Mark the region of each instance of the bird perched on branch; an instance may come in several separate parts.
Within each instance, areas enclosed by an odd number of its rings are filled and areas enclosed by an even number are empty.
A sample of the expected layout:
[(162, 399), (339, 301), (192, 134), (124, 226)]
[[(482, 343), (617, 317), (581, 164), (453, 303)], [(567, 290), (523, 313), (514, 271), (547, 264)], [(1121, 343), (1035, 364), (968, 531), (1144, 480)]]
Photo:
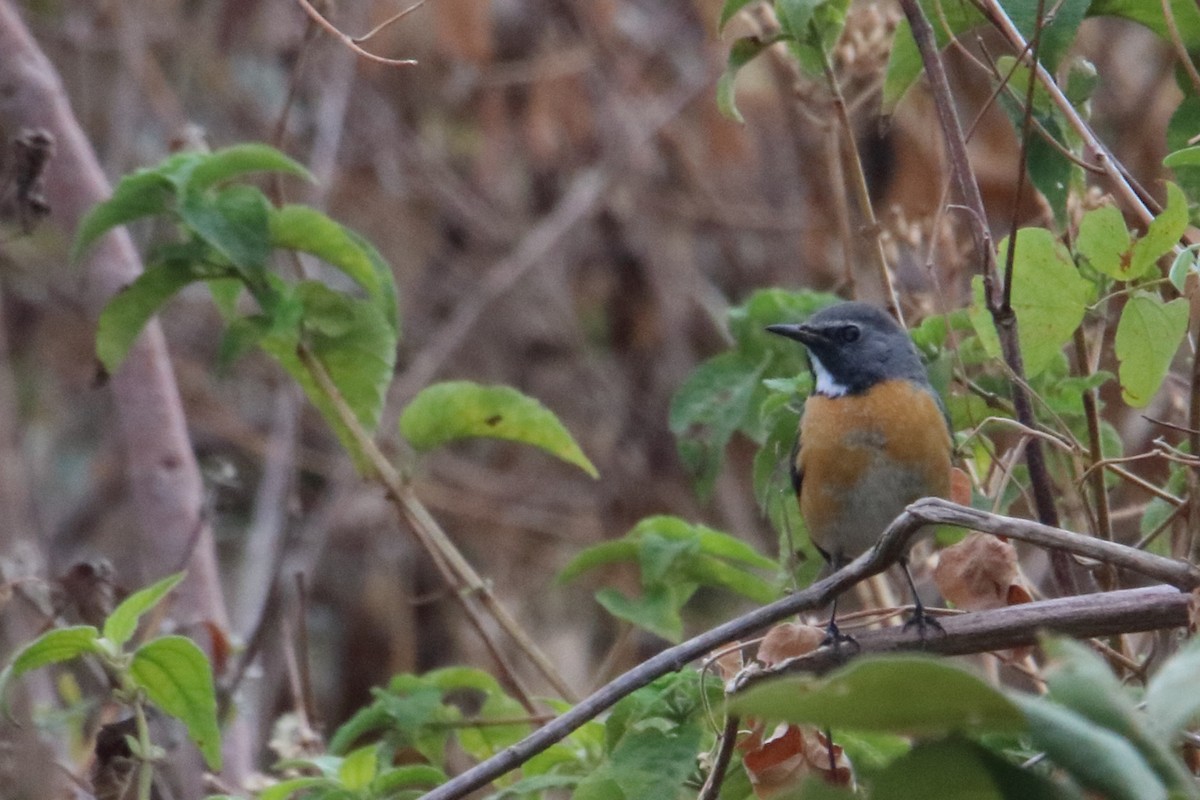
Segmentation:
[[(803, 323), (770, 325), (767, 330), (804, 344), (816, 383), (804, 406), (791, 463), (792, 482), (810, 538), (835, 571), (874, 545), (890, 523), (912, 502), (927, 496), (950, 497), (952, 440), (946, 414), (907, 331), (883, 310), (860, 302), (844, 302), (819, 311)], [(913, 595), (915, 611), (904, 627), (917, 626), (923, 636), (927, 628), (941, 626), (925, 612), (908, 569), (907, 556), (899, 559)], [(835, 598), (826, 641), (835, 645), (852, 639), (837, 629)]]

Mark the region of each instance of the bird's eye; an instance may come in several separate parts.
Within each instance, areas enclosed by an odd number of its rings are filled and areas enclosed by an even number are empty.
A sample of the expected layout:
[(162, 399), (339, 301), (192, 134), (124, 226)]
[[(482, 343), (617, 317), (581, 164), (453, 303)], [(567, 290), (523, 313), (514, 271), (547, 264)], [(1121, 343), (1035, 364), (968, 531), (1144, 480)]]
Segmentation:
[(860, 328), (857, 325), (849, 324), (842, 327), (839, 332), (839, 336), (844, 343), (852, 343), (858, 340), (861, 334)]

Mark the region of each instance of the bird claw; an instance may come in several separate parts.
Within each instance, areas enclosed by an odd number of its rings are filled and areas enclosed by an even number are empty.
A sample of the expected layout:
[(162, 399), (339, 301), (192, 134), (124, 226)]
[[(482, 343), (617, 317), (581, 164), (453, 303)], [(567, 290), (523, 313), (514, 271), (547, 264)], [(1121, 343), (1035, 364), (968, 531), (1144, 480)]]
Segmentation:
[(830, 621), (826, 630), (826, 635), (820, 646), (823, 647), (830, 646), (836, 651), (840, 651), (843, 645), (852, 646), (856, 652), (860, 647), (857, 641), (851, 636), (842, 632), (835, 622)]
[(906, 632), (912, 628), (917, 628), (921, 640), (925, 641), (927, 637), (927, 632), (931, 629), (936, 631), (943, 636), (947, 635), (945, 629), (936, 618), (926, 612), (923, 606), (917, 605), (912, 615), (903, 625), (903, 630)]

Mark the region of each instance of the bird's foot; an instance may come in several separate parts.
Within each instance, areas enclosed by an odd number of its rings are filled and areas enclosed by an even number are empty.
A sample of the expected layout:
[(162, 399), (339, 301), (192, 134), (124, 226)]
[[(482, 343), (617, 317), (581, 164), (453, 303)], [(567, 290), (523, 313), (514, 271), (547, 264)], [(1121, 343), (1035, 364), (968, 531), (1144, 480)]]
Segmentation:
[(922, 641), (927, 640), (927, 633), (932, 630), (945, 636), (946, 632), (938, 620), (927, 612), (922, 604), (917, 604), (912, 614), (903, 626), (904, 632), (916, 627)]
[(826, 629), (826, 635), (820, 646), (823, 647), (829, 646), (839, 652), (843, 646), (851, 647), (857, 651), (860, 647), (857, 641), (850, 635), (842, 632), (835, 622), (831, 620)]

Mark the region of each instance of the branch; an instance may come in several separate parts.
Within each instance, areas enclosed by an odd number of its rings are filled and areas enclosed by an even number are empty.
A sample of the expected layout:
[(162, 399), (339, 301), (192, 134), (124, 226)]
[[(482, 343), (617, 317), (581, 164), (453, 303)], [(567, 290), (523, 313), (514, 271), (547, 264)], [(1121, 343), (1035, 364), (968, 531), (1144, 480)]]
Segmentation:
[[(456, 800), (516, 768), (606, 710), (627, 695), (666, 674), (680, 670), (690, 662), (800, 612), (823, 607), (853, 585), (885, 569), (905, 552), (911, 539), (927, 524), (958, 525), (1104, 561), (1171, 584), (1186, 591), (1200, 586), (1200, 569), (1186, 563), (1136, 551), (1129, 547), (1046, 526), (1036, 522), (992, 514), (934, 498), (913, 503), (892, 522), (875, 547), (840, 570), (798, 592), (728, 622), (654, 656), (610, 682), (536, 732), (426, 794), (421, 800)], [(922, 645), (918, 632), (901, 633), (914, 648)], [(1131, 629), (1144, 630), (1135, 614), (1132, 620), (1123, 614)], [(1091, 595), (1081, 602), (1086, 605), (1108, 595)], [(983, 643), (975, 653), (993, 649), (990, 643)]]
[(845, 663), (850, 656), (912, 651), (948, 656), (974, 654), (1036, 644), (1040, 634), (1048, 631), (1079, 639), (1187, 626), (1190, 594), (1165, 586), (1153, 586), (1035, 602), (992, 610), (939, 618), (946, 635), (934, 635), (923, 640), (897, 626), (855, 634), (857, 649), (824, 647), (805, 655), (785, 660), (769, 668), (749, 669), (742, 672), (729, 690), (730, 694), (742, 691), (767, 679), (796, 674), (823, 674)]
[[(379, 28), (375, 29), (365, 36), (357, 39), (351, 37), (341, 31), (317, 11), (308, 0), (296, 0), (311, 20), (358, 55), (369, 60), (389, 66), (410, 66), (418, 63), (412, 59), (390, 59), (373, 54), (359, 46), (358, 41), (363, 41), (376, 33)], [(407, 11), (388, 21), (385, 25), (408, 13)]]

